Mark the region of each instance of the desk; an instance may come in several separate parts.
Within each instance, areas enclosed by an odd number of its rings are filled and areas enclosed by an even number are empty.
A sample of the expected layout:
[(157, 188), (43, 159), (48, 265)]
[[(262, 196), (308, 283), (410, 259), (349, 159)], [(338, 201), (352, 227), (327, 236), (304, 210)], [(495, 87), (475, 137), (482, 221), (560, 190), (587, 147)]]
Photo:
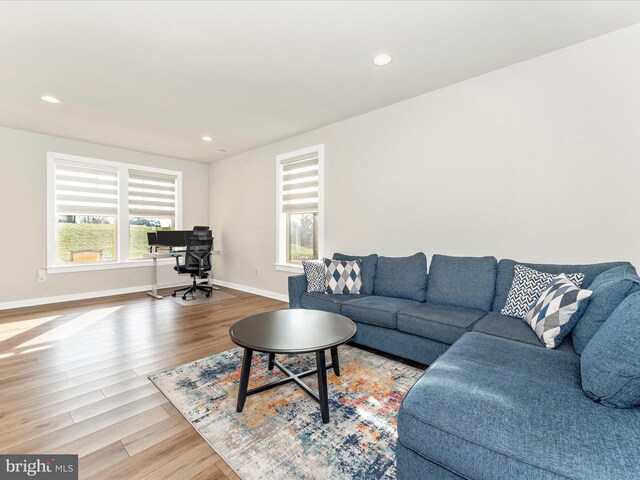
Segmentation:
[[(176, 252), (149, 252), (144, 254), (145, 258), (151, 258), (153, 262), (152, 277), (152, 287), (150, 292), (147, 292), (147, 295), (157, 299), (162, 299), (163, 297), (159, 295), (157, 290), (158, 284), (158, 265), (157, 260), (159, 259), (175, 257), (179, 257), (183, 255), (185, 251), (180, 251)], [(214, 255), (219, 255), (221, 251), (215, 250), (211, 252)], [(213, 287), (214, 290), (219, 290), (219, 287)], [(211, 282), (210, 277), (208, 281), (209, 285)]]
[(150, 258), (153, 260), (152, 287), (151, 291), (146, 293), (150, 296), (157, 299), (162, 299), (163, 297), (159, 295), (157, 290), (158, 280), (158, 265), (157, 261), (158, 259), (174, 257), (177, 254), (173, 252), (154, 252), (152, 253), (145, 253), (145, 258)]

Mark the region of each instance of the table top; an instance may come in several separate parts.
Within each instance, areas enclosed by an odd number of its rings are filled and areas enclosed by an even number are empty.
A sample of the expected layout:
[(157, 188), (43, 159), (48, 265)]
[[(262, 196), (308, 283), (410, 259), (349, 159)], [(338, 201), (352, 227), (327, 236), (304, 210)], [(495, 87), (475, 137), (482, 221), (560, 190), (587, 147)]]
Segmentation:
[(168, 258), (174, 255), (173, 254), (172, 252), (146, 252), (143, 257), (150, 258)]
[(346, 343), (356, 334), (356, 326), (354, 322), (342, 315), (322, 311), (301, 309), (290, 310), (280, 310), (259, 314), (242, 319), (231, 326), (229, 333), (231, 340), (238, 345), (258, 351), (272, 353), (299, 353), (312, 352), (328, 349)]

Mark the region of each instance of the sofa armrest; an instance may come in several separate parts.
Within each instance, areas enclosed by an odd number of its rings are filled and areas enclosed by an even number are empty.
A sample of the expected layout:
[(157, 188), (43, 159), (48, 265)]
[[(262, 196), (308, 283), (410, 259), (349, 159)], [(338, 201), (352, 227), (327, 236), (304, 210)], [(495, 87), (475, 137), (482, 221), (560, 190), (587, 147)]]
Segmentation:
[(289, 305), (291, 309), (297, 308), (301, 308), (300, 302), (302, 293), (307, 291), (307, 281), (305, 275), (296, 275), (288, 277), (288, 285), (289, 301)]

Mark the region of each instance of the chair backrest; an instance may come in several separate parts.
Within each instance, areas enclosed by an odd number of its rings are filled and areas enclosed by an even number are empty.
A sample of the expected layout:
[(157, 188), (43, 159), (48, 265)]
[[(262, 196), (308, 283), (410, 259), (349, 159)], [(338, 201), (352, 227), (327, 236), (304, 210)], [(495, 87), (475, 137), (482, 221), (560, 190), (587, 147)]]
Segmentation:
[(188, 237), (187, 241), (184, 265), (185, 269), (192, 271), (199, 271), (201, 259), (203, 271), (211, 271), (211, 253), (213, 245), (213, 238), (210, 229), (206, 226), (195, 226), (193, 230), (192, 235)]

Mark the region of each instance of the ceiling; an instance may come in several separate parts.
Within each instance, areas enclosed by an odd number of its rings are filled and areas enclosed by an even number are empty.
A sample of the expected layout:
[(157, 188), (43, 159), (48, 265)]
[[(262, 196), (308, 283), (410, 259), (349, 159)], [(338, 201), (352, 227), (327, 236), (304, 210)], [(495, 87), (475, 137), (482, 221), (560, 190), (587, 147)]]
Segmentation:
[[(640, 2), (525, 1), (521, 2), (297, 2), (0, 2), (0, 125), (206, 163), (387, 105), (640, 22)], [(384, 67), (373, 66), (372, 57), (381, 51), (393, 55), (392, 63)], [(63, 102), (55, 106), (41, 101), (41, 95), (53, 95)], [(200, 140), (203, 135), (212, 136), (212, 143)]]

